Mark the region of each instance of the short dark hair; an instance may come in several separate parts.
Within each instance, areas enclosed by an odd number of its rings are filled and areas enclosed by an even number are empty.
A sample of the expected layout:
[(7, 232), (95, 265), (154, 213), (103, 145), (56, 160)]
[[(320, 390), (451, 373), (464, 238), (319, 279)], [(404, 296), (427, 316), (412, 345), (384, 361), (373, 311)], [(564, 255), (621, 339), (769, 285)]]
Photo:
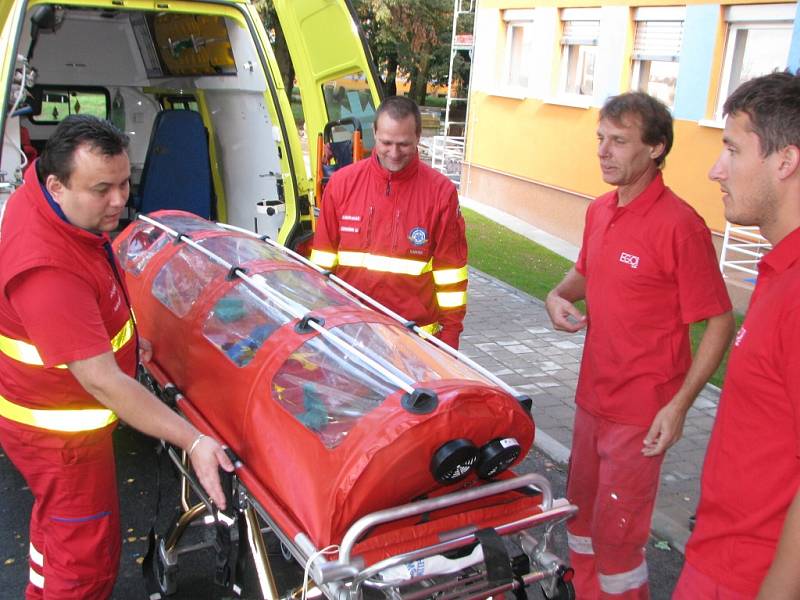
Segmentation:
[(109, 122), (90, 115), (70, 115), (59, 124), (52, 135), (48, 139), (38, 163), (38, 173), (41, 180), (45, 181), (50, 174), (54, 175), (58, 180), (67, 185), (74, 168), (74, 153), (81, 145), (88, 145), (91, 150), (99, 152), (106, 156), (113, 157), (127, 151), (129, 138)]
[(382, 114), (386, 114), (394, 120), (398, 121), (403, 120), (410, 116), (414, 116), (416, 136), (420, 137), (422, 131), (420, 110), (417, 104), (412, 100), (406, 97), (400, 96), (391, 96), (384, 99), (377, 110), (375, 120), (375, 126), (377, 130), (377, 121)]
[(800, 147), (800, 75), (793, 75), (789, 72), (777, 72), (752, 79), (740, 85), (726, 100), (723, 107), (723, 113), (728, 116), (743, 112), (749, 116), (753, 130), (759, 138), (762, 156), (765, 157), (776, 151), (791, 145)]
[(608, 119), (616, 123), (620, 123), (625, 115), (637, 115), (640, 121), (642, 132), (642, 142), (651, 145), (664, 144), (664, 149), (661, 155), (654, 160), (659, 168), (663, 166), (666, 157), (673, 145), (673, 120), (669, 109), (659, 100), (643, 92), (627, 92), (610, 98), (606, 101), (599, 114), (599, 119)]

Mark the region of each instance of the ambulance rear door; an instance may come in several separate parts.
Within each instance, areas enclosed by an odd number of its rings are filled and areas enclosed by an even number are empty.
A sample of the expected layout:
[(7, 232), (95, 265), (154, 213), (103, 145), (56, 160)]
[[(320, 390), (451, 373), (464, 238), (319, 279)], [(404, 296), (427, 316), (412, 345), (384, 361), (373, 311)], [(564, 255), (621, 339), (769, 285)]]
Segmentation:
[(300, 89), (309, 147), (310, 163), (315, 166), (319, 158), (316, 141), (328, 122), (348, 117), (355, 117), (362, 124), (365, 151), (371, 149), (373, 143), (372, 122), (382, 94), (379, 78), (357, 18), (348, 0), (274, 0), (274, 5), (284, 34), (294, 67), (297, 84)]

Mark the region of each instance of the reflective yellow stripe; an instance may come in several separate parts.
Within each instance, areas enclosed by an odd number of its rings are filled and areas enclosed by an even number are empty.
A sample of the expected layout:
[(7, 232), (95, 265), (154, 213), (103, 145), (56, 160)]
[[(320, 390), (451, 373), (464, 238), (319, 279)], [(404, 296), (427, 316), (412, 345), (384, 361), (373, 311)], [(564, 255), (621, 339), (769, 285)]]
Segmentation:
[(113, 351), (116, 352), (122, 348), (127, 342), (131, 340), (134, 334), (134, 321), (131, 317), (123, 326), (121, 330), (110, 340)]
[(312, 249), (309, 260), (323, 268), (331, 268), (335, 266), (337, 261), (337, 255), (333, 253)]
[(102, 428), (116, 421), (118, 417), (109, 409), (54, 409), (50, 410), (32, 409), (15, 404), (0, 396), (0, 416), (16, 422), (48, 430), (66, 432), (76, 432), (93, 430)]
[(422, 261), (376, 255), (360, 252), (340, 251), (338, 254), (339, 260), (339, 264), (344, 266), (361, 267), (374, 271), (385, 272), (418, 276), (432, 270), (432, 266), (431, 261), (426, 262)]
[(441, 323), (435, 322), (428, 325), (422, 326), (419, 328), (432, 335), (437, 334), (442, 328)]
[(468, 276), (468, 269), (466, 265), (465, 267), (454, 269), (450, 269), (434, 270), (433, 273), (434, 281), (436, 285), (449, 285), (461, 282), (467, 280)]
[(465, 291), (459, 291), (457, 292), (439, 292), (436, 294), (438, 303), (441, 308), (452, 308), (466, 305), (467, 295)]
[[(15, 360), (29, 365), (38, 366), (43, 366), (43, 362), (35, 346), (26, 342), (6, 337), (0, 334), (0, 352)], [(116, 335), (111, 338), (110, 342), (114, 352), (120, 350), (126, 343), (132, 339), (135, 331), (133, 318), (130, 318)], [(61, 369), (67, 368), (65, 364), (61, 364), (54, 367)]]

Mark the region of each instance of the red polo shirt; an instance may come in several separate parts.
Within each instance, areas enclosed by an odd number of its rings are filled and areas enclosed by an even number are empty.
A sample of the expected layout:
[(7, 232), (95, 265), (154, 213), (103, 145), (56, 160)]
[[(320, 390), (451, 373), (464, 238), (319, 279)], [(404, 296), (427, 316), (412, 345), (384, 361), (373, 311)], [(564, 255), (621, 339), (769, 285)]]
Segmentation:
[(719, 269), (709, 230), (700, 216), (665, 186), (660, 171), (645, 190), (626, 206), (620, 208), (616, 190), (595, 200), (588, 209), (582, 247), (575, 269), (586, 278), (588, 326), (575, 402), (592, 414), (619, 423), (649, 427), (655, 415), (677, 392), (691, 363), (688, 324), (727, 312), (731, 306)]
[(696, 527), (687, 546), (686, 559), (698, 570), (734, 590), (755, 596), (772, 561), (787, 511), (800, 487), (800, 229), (796, 229), (761, 260), (756, 288), (744, 322), (736, 336), (728, 364), (727, 375), (703, 470), (701, 494)]

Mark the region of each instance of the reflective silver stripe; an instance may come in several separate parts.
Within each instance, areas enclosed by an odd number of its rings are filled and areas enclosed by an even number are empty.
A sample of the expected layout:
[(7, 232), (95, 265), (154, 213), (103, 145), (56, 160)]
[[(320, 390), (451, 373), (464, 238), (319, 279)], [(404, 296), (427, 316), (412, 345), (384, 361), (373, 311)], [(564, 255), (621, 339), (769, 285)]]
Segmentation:
[(339, 250), (338, 255), (339, 264), (343, 266), (356, 267), (360, 267), (373, 271), (386, 272), (416, 276), (421, 275), (432, 270), (432, 261), (423, 261), (399, 258), (389, 256), (375, 255), (369, 253)]
[(578, 536), (567, 532), (568, 547), (572, 551), (579, 554), (594, 555), (592, 541), (591, 537)]
[(433, 273), (434, 281), (436, 285), (449, 285), (461, 282), (468, 279), (468, 270), (467, 266), (460, 268), (434, 270)]
[(32, 585), (43, 590), (45, 581), (44, 576), (38, 573), (31, 567), (29, 570), (29, 580)]
[(605, 575), (598, 573), (598, 577), (601, 590), (609, 594), (622, 594), (630, 590), (636, 589), (648, 583), (648, 571), (646, 562), (643, 560), (641, 564), (634, 569), (626, 572), (612, 575)]
[(44, 558), (42, 554), (35, 547), (32, 543), (30, 543), (29, 550), (29, 555), (32, 562), (40, 567), (43, 567)]

